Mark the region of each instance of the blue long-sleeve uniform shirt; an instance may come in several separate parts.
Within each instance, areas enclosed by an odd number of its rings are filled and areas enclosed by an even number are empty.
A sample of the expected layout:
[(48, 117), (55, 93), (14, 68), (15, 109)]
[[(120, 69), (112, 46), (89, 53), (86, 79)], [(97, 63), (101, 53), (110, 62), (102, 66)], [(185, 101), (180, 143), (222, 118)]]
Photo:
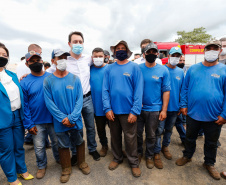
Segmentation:
[[(70, 73), (69, 74), (62, 78), (58, 78), (53, 74), (49, 75), (44, 81), (44, 96), (47, 108), (53, 116), (53, 120), (55, 132), (64, 132), (73, 129), (81, 130), (83, 127), (81, 113), (82, 108), (83, 104), (83, 93), (81, 83), (79, 77)], [(68, 117), (69, 120), (71, 124), (75, 124), (75, 126), (70, 128), (63, 125), (62, 120), (67, 117)]]
[(25, 129), (30, 129), (34, 127), (37, 124), (53, 123), (53, 119), (52, 116), (48, 110), (45, 103), (44, 98), (43, 82), (46, 77), (50, 75), (50, 73), (45, 72), (43, 76), (35, 76), (31, 74), (30, 74), (20, 82), (22, 89), (24, 97), (24, 118), (23, 122)]
[(108, 66), (105, 72), (103, 83), (102, 95), (103, 107), (105, 113), (111, 110), (116, 114), (127, 114), (131, 113), (134, 115), (139, 115), (141, 111), (142, 106), (143, 84), (143, 77), (141, 71), (136, 63), (129, 62), (123, 65), (119, 65), (116, 61), (115, 63)]
[(188, 108), (188, 115), (192, 118), (198, 121), (204, 121), (208, 122), (217, 120), (219, 115), (225, 119), (226, 119), (226, 66), (220, 63), (214, 66), (210, 67), (204, 66), (201, 62), (190, 67), (187, 72), (182, 88), (181, 95), (181, 102), (180, 104), (181, 108)]
[(182, 69), (178, 67), (174, 68), (175, 69), (169, 68), (166, 64), (165, 67), (169, 70), (170, 76), (171, 85), (170, 96), (168, 107), (167, 111), (179, 111), (180, 105), (179, 107), (180, 98), (180, 94), (184, 78), (184, 73), (183, 69)]
[(103, 83), (104, 73), (108, 66), (108, 65), (103, 66), (105, 67), (99, 68), (98, 68), (93, 65), (90, 69), (90, 80), (91, 92), (93, 103), (94, 108), (94, 112), (96, 116), (105, 116), (105, 114), (103, 110), (102, 93), (102, 89)]
[(155, 66), (150, 68), (145, 65), (145, 63), (139, 65), (140, 68), (142, 72), (144, 80), (144, 84), (143, 101), (143, 105), (142, 110), (147, 111), (153, 112), (156, 111), (161, 111), (163, 102), (162, 97), (163, 92), (169, 91), (171, 90), (170, 83), (170, 77), (169, 72), (166, 67), (162, 66), (163, 65), (156, 64)]

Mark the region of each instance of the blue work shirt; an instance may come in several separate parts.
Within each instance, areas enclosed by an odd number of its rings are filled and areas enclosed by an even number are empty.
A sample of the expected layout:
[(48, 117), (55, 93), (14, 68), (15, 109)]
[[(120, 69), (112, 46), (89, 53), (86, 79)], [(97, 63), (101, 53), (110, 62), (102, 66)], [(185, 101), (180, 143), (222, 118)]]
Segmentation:
[(143, 105), (142, 110), (147, 111), (153, 112), (156, 111), (161, 111), (163, 102), (162, 97), (163, 92), (169, 91), (171, 90), (170, 83), (170, 77), (169, 72), (166, 67), (165, 67), (161, 65), (157, 64), (153, 67), (147, 67), (144, 63), (139, 65), (143, 75), (144, 81), (143, 101)]
[(116, 62), (108, 66), (105, 72), (103, 83), (102, 97), (104, 112), (106, 113), (112, 110), (116, 114), (127, 114), (131, 113), (134, 115), (139, 115), (141, 111), (142, 106), (143, 84), (143, 77), (141, 71), (139, 67), (136, 63), (130, 61), (124, 65), (120, 65)]
[(46, 72), (41, 76), (35, 76), (30, 73), (27, 77), (23, 78), (20, 83), (23, 92), (24, 98), (24, 118), (23, 122), (25, 129), (29, 129), (33, 128), (36, 124), (40, 124), (53, 123), (53, 119), (52, 116), (48, 110), (45, 103), (44, 97), (43, 82), (46, 77), (50, 75), (50, 73)]
[(226, 100), (225, 102), (226, 94), (226, 66), (220, 63), (216, 65), (209, 67), (205, 66), (201, 63), (193, 65), (188, 69), (182, 88), (181, 95), (181, 102), (180, 104), (181, 108), (188, 108), (188, 115), (195, 120), (209, 122), (217, 120), (219, 115), (225, 119), (226, 119)]
[[(56, 77), (54, 74), (49, 75), (44, 81), (44, 96), (47, 108), (53, 116), (53, 120), (55, 132), (64, 132), (73, 129), (81, 130), (83, 127), (81, 112), (83, 104), (83, 93), (81, 83), (79, 77), (70, 73), (68, 73), (65, 77), (61, 78)], [(69, 120), (71, 124), (75, 124), (75, 126), (70, 128), (63, 125), (62, 120), (67, 117), (68, 117)]]
[(90, 80), (91, 92), (94, 109), (94, 112), (96, 116), (105, 116), (105, 114), (103, 110), (102, 93), (102, 89), (103, 83), (104, 73), (108, 66), (109, 65), (106, 65), (100, 68), (98, 68), (93, 65), (92, 65), (90, 69)]

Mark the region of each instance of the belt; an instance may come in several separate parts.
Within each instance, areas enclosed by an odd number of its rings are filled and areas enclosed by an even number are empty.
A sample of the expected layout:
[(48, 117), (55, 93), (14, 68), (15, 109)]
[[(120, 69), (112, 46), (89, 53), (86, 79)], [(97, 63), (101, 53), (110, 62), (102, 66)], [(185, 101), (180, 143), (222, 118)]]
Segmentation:
[(91, 91), (90, 90), (87, 94), (83, 95), (83, 98), (87, 97), (91, 95)]

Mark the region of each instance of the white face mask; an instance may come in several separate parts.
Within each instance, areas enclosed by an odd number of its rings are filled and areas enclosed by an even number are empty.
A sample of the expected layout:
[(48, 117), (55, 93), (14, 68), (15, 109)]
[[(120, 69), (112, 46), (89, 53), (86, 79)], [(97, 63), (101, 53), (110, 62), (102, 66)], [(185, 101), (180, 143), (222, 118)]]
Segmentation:
[(217, 60), (219, 56), (219, 51), (211, 50), (210, 51), (206, 51), (204, 57), (207, 62), (213, 62)]
[(169, 57), (169, 63), (173, 66), (175, 66), (179, 63), (180, 57)]
[(225, 56), (226, 54), (226, 48), (222, 48), (222, 51), (220, 55), (223, 56)]
[(67, 66), (66, 63), (66, 59), (62, 59), (57, 61), (57, 65), (56, 68), (61, 71), (65, 71)]
[(104, 62), (104, 58), (93, 58), (94, 65), (98, 67), (102, 66)]

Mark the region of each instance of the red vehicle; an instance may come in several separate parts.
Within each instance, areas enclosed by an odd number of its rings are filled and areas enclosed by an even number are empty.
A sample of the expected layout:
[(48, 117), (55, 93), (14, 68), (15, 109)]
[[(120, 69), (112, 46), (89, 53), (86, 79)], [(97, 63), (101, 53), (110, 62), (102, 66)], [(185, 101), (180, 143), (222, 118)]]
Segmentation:
[(187, 66), (191, 66), (192, 65), (203, 61), (204, 59), (204, 51), (205, 45), (181, 45), (182, 52), (185, 56), (185, 63)]
[(182, 49), (182, 52), (185, 56), (185, 62), (186, 66), (190, 66), (192, 65), (200, 62), (203, 61), (204, 57), (204, 45), (182, 45), (180, 46), (180, 44), (176, 42), (154, 42), (158, 47), (160, 55), (160, 59), (162, 60), (162, 64), (165, 65), (167, 62), (168, 64), (168, 58), (169, 52), (172, 47), (179, 47)]
[(160, 59), (162, 60), (162, 64), (165, 65), (168, 61), (168, 57), (167, 59), (170, 49), (173, 47), (180, 47), (180, 44), (176, 42), (154, 42), (158, 47), (160, 55)]

